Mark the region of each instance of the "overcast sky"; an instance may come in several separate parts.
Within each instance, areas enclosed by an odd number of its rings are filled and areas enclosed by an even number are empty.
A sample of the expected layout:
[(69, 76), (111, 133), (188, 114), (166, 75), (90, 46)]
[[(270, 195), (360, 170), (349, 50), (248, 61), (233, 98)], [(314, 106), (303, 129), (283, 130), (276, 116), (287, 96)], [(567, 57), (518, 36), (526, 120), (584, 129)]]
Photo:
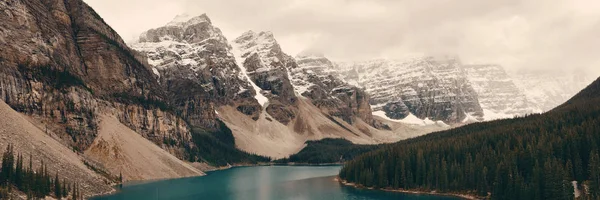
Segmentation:
[(600, 75), (600, 1), (595, 0), (386, 0), (85, 0), (126, 40), (131, 41), (145, 30), (165, 25), (178, 14), (187, 13), (194, 15), (207, 14), (215, 26), (219, 27), (230, 41), (247, 30), (262, 31), (272, 31), (286, 53), (294, 55), (305, 49), (310, 49), (322, 52), (333, 60), (360, 60), (378, 58), (400, 58), (409, 55), (457, 55), (466, 63), (498, 63), (509, 69), (590, 69)]

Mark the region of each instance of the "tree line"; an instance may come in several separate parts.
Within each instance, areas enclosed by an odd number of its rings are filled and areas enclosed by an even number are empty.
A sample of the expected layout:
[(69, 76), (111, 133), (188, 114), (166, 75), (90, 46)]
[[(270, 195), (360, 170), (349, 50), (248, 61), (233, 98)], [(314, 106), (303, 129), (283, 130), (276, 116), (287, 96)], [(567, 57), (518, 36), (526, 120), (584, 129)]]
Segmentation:
[(318, 164), (337, 163), (341, 163), (352, 159), (356, 156), (376, 149), (380, 145), (358, 145), (344, 139), (336, 138), (328, 138), (316, 141), (306, 141), (306, 146), (301, 151), (286, 158), (272, 161), (276, 163), (295, 163)]
[(15, 155), (13, 144), (9, 144), (2, 157), (2, 162), (0, 170), (0, 199), (9, 199), (12, 192), (15, 190), (21, 191), (27, 195), (27, 199), (38, 199), (50, 196), (59, 199), (71, 199), (75, 200), (84, 198), (77, 183), (70, 183), (65, 180), (67, 179), (60, 179), (58, 173), (56, 173), (52, 176), (48, 169), (47, 165), (42, 161), (40, 165), (37, 169), (34, 169), (32, 156), (30, 154), (29, 158), (28, 167), (24, 165), (25, 160), (21, 154)]
[[(344, 165), (339, 175), (341, 179), (367, 187), (424, 191), (432, 191), (469, 194), (489, 199), (574, 199), (574, 189), (581, 191), (580, 199), (600, 199), (600, 102), (599, 93), (583, 95), (587, 99), (576, 99), (550, 112), (490, 122), (473, 124), (396, 143), (362, 155)], [(596, 84), (591, 86), (597, 90), (600, 86)]]

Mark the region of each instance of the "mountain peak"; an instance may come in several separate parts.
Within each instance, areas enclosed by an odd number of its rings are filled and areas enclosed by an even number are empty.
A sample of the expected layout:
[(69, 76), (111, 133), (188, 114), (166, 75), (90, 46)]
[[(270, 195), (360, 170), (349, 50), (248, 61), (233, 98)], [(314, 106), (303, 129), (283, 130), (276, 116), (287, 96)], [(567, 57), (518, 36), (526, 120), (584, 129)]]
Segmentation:
[(210, 19), (205, 13), (197, 16), (191, 15), (187, 13), (177, 15), (173, 20), (166, 25), (167, 26), (187, 26), (196, 24), (205, 23), (212, 24), (211, 20)]

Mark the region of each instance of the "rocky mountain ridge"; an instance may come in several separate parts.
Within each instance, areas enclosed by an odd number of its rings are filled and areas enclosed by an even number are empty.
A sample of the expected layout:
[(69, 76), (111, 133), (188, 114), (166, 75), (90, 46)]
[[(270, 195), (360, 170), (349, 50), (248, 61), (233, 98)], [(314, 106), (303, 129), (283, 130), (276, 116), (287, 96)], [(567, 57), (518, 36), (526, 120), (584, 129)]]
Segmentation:
[(516, 115), (520, 116), (536, 112), (538, 110), (533, 109), (525, 94), (518, 88), (513, 79), (503, 68), (502, 66), (496, 65), (463, 65), (468, 78), (479, 97), (480, 103), (484, 112), (484, 118), (487, 120), (492, 120), (500, 118), (509, 118)]
[(337, 63), (336, 66), (342, 78), (347, 81), (366, 88), (367, 93), (371, 94), (370, 104), (374, 106), (375, 111), (384, 110), (387, 116), (393, 119), (402, 119), (412, 114), (422, 119), (429, 119), (435, 121), (441, 120), (449, 124), (459, 123), (469, 116), (482, 119), (483, 111), (479, 104), (478, 96), (468, 80), (459, 60), (455, 58), (440, 58), (426, 57), (403, 60), (377, 60), (348, 63)]
[[(307, 140), (316, 140), (329, 137), (344, 138), (357, 143), (375, 143), (396, 141), (404, 137), (397, 134), (383, 134), (383, 132), (393, 132), (390, 127), (374, 118), (368, 101), (369, 97), (362, 89), (351, 86), (335, 76), (318, 77), (310, 69), (319, 63), (309, 61), (304, 58), (294, 58), (284, 53), (271, 32), (260, 32), (248, 31), (229, 42), (206, 15), (194, 16), (179, 16), (165, 26), (146, 31), (132, 47), (141, 53), (148, 56), (148, 61), (159, 80), (159, 84), (174, 102), (170, 102), (178, 113), (182, 113), (185, 121), (191, 122), (192, 128), (197, 127), (205, 129), (211, 124), (201, 123), (194, 124), (184, 113), (196, 110), (198, 118), (207, 121), (222, 121), (231, 131), (235, 140), (232, 144), (245, 151), (275, 157), (285, 156), (299, 151)], [(326, 60), (329, 70), (333, 69), (332, 63)]]
[[(574, 73), (566, 72), (558, 74), (550, 73), (523, 73), (507, 72), (502, 66), (487, 64), (461, 64), (457, 58), (443, 58), (441, 63), (432, 57), (414, 57), (409, 59), (397, 60), (380, 59), (360, 62), (340, 62), (334, 63), (339, 71), (330, 73), (358, 86), (363, 87), (372, 97), (370, 102), (374, 110), (378, 114), (394, 119), (414, 119), (413, 115), (418, 118), (426, 120), (437, 119), (449, 123), (464, 123), (485, 120), (492, 120), (548, 111), (564, 102), (587, 84), (593, 80), (593, 76), (580, 73)], [(482, 113), (472, 113), (466, 112), (450, 121), (443, 115), (447, 119), (441, 119), (430, 113), (418, 115), (415, 108), (409, 108), (402, 98), (416, 99), (409, 96), (415, 88), (439, 94), (446, 94), (450, 97), (461, 92), (447, 92), (456, 87), (456, 83), (464, 83), (467, 96), (476, 97), (478, 102), (472, 100), (470, 104), (476, 108), (478, 103), (481, 108)], [(445, 72), (439, 73), (433, 71), (424, 73), (422, 67), (428, 65), (437, 65), (449, 67)], [(432, 94), (426, 95), (421, 92), (416, 92), (417, 99), (432, 99), (437, 105), (445, 100), (435, 100)], [(434, 82), (441, 85), (430, 87), (422, 87), (431, 85), (431, 79), (443, 80)], [(428, 73), (437, 78), (428, 78), (422, 74)], [(455, 60), (454, 64), (442, 64), (445, 62)], [(410, 87), (410, 82), (417, 87)], [(459, 101), (450, 104), (457, 104)]]

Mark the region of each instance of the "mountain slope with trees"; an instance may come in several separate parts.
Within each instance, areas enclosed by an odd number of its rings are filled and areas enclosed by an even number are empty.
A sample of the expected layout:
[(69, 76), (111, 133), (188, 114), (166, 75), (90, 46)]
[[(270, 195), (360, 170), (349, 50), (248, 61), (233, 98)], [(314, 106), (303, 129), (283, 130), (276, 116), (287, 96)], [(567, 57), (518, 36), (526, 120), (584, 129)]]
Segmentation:
[(316, 164), (339, 163), (350, 160), (359, 155), (376, 149), (383, 145), (366, 145), (354, 144), (348, 140), (336, 138), (328, 138), (323, 140), (313, 141), (307, 141), (306, 146), (301, 151), (286, 158), (274, 161), (277, 163), (295, 163)]
[(451, 130), (436, 133), (400, 142), (366, 154), (346, 163), (339, 175), (341, 179), (367, 187), (457, 193), (463, 193), (496, 199), (572, 199), (574, 190), (572, 181), (577, 181), (578, 190), (585, 190), (581, 194), (583, 199), (600, 199), (600, 159), (599, 154), (600, 130), (600, 78), (566, 103), (547, 113), (482, 123), (478, 123)]

